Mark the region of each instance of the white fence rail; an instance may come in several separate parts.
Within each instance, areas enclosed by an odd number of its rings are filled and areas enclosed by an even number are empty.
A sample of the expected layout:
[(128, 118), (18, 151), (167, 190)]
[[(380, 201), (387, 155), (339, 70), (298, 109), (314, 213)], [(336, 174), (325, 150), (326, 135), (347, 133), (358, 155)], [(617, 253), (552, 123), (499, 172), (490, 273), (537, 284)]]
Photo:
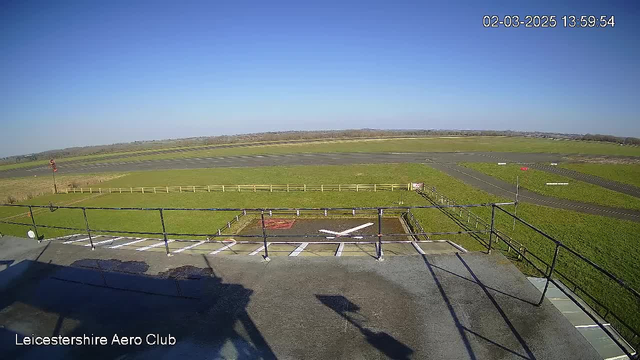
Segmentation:
[(150, 187), (103, 188), (67, 188), (59, 191), (66, 194), (79, 193), (154, 193), (184, 193), (207, 192), (287, 192), (316, 191), (320, 192), (329, 191), (371, 191), (375, 192), (380, 191), (412, 191), (411, 183), (406, 184), (323, 184), (319, 185), (307, 184), (283, 184), (278, 185), (270, 184), (266, 185), (262, 184), (228, 185), (208, 185), (204, 186), (200, 185), (180, 186)]

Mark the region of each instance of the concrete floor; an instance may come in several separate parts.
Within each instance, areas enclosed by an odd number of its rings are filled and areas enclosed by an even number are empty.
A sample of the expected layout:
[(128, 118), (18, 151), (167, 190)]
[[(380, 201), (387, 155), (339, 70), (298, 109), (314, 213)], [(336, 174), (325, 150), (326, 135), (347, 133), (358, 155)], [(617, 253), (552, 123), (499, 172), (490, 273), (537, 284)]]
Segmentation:
[[(43, 242), (40, 246), (0, 254), (0, 258), (8, 262), (7, 256), (18, 260), (0, 274), (0, 351), (4, 358), (95, 359), (123, 357), (128, 359), (213, 358), (352, 359), (356, 358), (499, 359), (598, 359), (598, 354), (550, 302), (545, 301), (541, 307), (534, 306), (540, 295), (533, 285), (503, 255), (474, 253), (450, 255), (404, 256), (389, 257), (381, 263), (366, 257), (278, 257), (267, 263), (250, 256), (216, 257), (191, 255), (167, 257), (161, 253), (103, 249), (92, 251), (85, 247)], [(176, 337), (174, 346), (82, 346), (32, 347), (15, 345), (15, 340), (31, 334), (46, 336), (64, 335), (75, 336), (87, 335), (106, 336), (111, 342), (113, 335), (145, 337), (148, 333)], [(2, 238), (0, 248), (11, 248), (17, 240)]]

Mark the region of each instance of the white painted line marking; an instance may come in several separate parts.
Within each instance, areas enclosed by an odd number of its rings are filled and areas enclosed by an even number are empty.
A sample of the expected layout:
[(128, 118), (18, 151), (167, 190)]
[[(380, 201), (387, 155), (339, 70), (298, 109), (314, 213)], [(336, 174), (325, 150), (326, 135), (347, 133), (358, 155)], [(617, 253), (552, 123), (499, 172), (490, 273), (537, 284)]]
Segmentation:
[[(576, 325), (575, 328), (596, 328), (600, 326), (597, 324), (590, 324), (588, 325)], [(604, 323), (603, 326), (610, 326), (610, 323)]]
[(224, 246), (210, 253), (210, 255), (214, 255), (219, 253), (222, 251), (226, 250), (230, 248), (236, 244), (236, 241), (234, 240), (229, 244)]
[(200, 245), (204, 244), (207, 241), (201, 241), (197, 243), (192, 245), (187, 246), (183, 248), (177, 250), (172, 253), (178, 253), (182, 252), (186, 250), (188, 250)]
[[(147, 246), (136, 250), (139, 251), (144, 251), (153, 248), (161, 246), (165, 244), (165, 242), (163, 241), (160, 242), (149, 246)], [(176, 241), (174, 240), (167, 240), (167, 244)]]
[(47, 240), (61, 240), (67, 238), (69, 238), (75, 236), (80, 236), (84, 234), (71, 234), (73, 235), (69, 235), (57, 237), (49, 239)]
[[(122, 237), (117, 237), (117, 238), (106, 240), (95, 243), (94, 242), (94, 246), (97, 245), (103, 244), (104, 243), (113, 242), (117, 240), (124, 238)], [(91, 246), (91, 244), (87, 244), (83, 246)]]
[[(264, 246), (262, 246), (260, 247), (248, 255), (254, 256), (252, 255), (256, 255), (264, 250)], [(272, 243), (267, 243), (267, 248), (270, 244)]]
[(130, 245), (141, 242), (147, 240), (147, 238), (144, 238), (123, 244), (112, 246), (109, 248), (116, 249), (114, 248), (119, 248), (125, 246)]
[(335, 255), (336, 256), (340, 257), (342, 254), (344, 247), (344, 243), (340, 243), (340, 245), (339, 245)]
[(68, 244), (76, 242), (84, 241), (89, 240), (89, 237), (84, 238), (75, 240), (66, 241), (62, 243), (64, 244)]
[(421, 254), (421, 255), (425, 255), (426, 254), (423, 249), (422, 250), (416, 242), (411, 242), (411, 243), (417, 252)]
[(469, 252), (461, 246), (451, 241), (447, 240), (447, 243), (466, 253), (467, 252)]
[(305, 243), (303, 243), (294, 250), (289, 256), (297, 256), (310, 244), (307, 242)]

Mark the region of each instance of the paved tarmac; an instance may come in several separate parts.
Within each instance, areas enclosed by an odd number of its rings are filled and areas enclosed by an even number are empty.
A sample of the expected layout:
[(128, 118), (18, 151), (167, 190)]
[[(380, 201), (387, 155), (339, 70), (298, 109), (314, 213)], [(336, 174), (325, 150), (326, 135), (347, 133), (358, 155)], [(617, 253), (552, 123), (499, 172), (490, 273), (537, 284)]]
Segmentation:
[[(457, 166), (458, 162), (503, 162), (527, 164), (533, 166), (539, 166), (546, 171), (561, 171), (541, 164), (557, 163), (567, 160), (569, 155), (541, 153), (537, 154), (489, 152), (426, 152), (424, 153), (322, 153), (300, 154), (260, 155), (176, 159), (153, 160), (125, 162), (83, 164), (70, 164), (59, 168), (61, 174), (108, 172), (122, 172), (146, 170), (240, 167), (253, 167), (283, 165), (336, 165), (382, 163), (428, 163), (452, 176), (493, 194), (512, 198), (516, 195), (510, 190), (513, 186), (503, 181), (470, 169)], [(607, 207), (544, 196), (522, 189), (520, 200), (539, 205), (640, 222), (640, 211)], [(640, 189), (630, 186), (592, 176), (586, 177), (562, 172), (562, 174), (636, 196), (640, 193)], [(49, 167), (40, 167), (0, 171), (0, 178), (38, 175), (47, 177), (50, 173)]]
[[(471, 253), (454, 255), (398, 256), (379, 262), (366, 257), (276, 258), (267, 263), (252, 257), (167, 256), (157, 253), (101, 249), (92, 251), (87, 248), (51, 243), (47, 249), (43, 247), (26, 250), (26, 259), (1, 272), (0, 277), (9, 278), (0, 289), (0, 351), (5, 359), (168, 359), (173, 358), (362, 359), (366, 358), (427, 359), (599, 359), (598, 354), (566, 318), (547, 300), (539, 307), (531, 304), (539, 299), (539, 292), (510, 261), (500, 254)], [(16, 346), (32, 335), (37, 336), (106, 336), (109, 346)], [(115, 334), (141, 338), (142, 345), (112, 345)], [(25, 239), (0, 238), (0, 247), (8, 248)], [(147, 345), (147, 340), (169, 342), (175, 345)]]
[[(253, 167), (283, 165), (338, 165), (380, 163), (411, 163), (434, 162), (443, 163), (503, 161), (525, 163), (550, 162), (563, 160), (563, 155), (553, 154), (498, 153), (490, 152), (430, 152), (428, 153), (323, 153), (256, 155), (173, 159), (167, 159), (86, 164), (82, 163), (64, 165), (58, 166), (60, 174), (108, 172), (124, 172), (146, 170), (173, 169), (214, 168), (225, 167)], [(32, 168), (15, 169), (0, 171), (0, 178), (39, 175), (50, 175), (51, 170), (45, 165)]]
[[(566, 209), (589, 214), (605, 216), (637, 222), (640, 222), (640, 211), (602, 206), (546, 196), (521, 188), (519, 191), (518, 201), (522, 202), (562, 209)], [(444, 172), (463, 181), (468, 184), (492, 194), (506, 198), (515, 199), (515, 189), (513, 185), (501, 180), (472, 169), (452, 164), (429, 164), (429, 166)]]

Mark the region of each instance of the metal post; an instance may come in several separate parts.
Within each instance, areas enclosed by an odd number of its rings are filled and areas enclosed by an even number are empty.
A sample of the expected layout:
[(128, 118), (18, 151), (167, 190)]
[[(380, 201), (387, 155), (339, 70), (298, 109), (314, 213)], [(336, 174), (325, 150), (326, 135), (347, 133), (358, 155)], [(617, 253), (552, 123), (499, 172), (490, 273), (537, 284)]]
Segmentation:
[(516, 219), (515, 216), (517, 216), (517, 210), (519, 190), (519, 176), (517, 176), (516, 192), (515, 199), (514, 211), (513, 224), (512, 230), (515, 230)]
[(163, 209), (159, 209), (160, 216), (162, 227), (163, 234), (165, 246), (165, 248), (167, 256), (171, 256), (170, 251), (169, 253), (168, 243), (167, 234), (164, 221), (163, 213)]
[(554, 255), (549, 273), (547, 276), (547, 280), (539, 302), (537, 305), (539, 306), (542, 304), (545, 297), (546, 292), (555, 267), (559, 251), (559, 245), (557, 242), (555, 250)]
[(492, 209), (491, 224), (489, 241), (488, 252), (486, 253), (490, 254), (491, 253), (492, 243), (494, 231), (494, 227), (495, 211), (495, 206), (496, 205), (492, 204)]
[(95, 250), (95, 247), (93, 243), (90, 229), (86, 212), (86, 208), (82, 207), (86, 228), (89, 238), (92, 251), (93, 250)]
[(266, 261), (270, 261), (268, 254), (267, 238), (265, 225), (264, 214), (264, 210), (262, 210), (261, 213), (261, 221), (263, 237), (264, 251), (265, 253), (264, 258)]
[(378, 260), (380, 261), (384, 261), (383, 257), (382, 240), (382, 209), (379, 208), (378, 211)]
[(57, 187), (55, 179), (55, 171), (53, 167), (52, 168), (52, 172), (54, 188), (54, 193), (57, 194)]
[(41, 241), (39, 238), (38, 232), (32, 209), (32, 207), (33, 206), (29, 205), (29, 209), (30, 217), (31, 217), (34, 230), (35, 235), (38, 242), (42, 242)]

